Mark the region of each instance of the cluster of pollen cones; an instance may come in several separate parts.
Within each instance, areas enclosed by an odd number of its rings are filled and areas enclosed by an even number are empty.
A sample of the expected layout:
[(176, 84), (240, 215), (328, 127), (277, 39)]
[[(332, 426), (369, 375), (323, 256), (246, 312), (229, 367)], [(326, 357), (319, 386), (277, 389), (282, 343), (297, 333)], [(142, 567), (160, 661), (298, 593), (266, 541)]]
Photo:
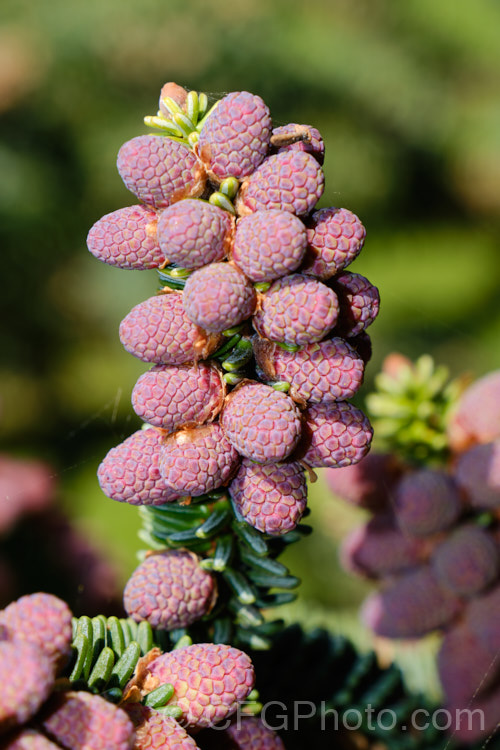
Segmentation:
[(477, 710), (470, 725), (466, 722), (456, 729), (456, 737), (467, 742), (487, 736), (497, 728), (500, 711), (500, 371), (495, 371), (476, 381), (463, 392), (448, 423), (448, 460), (444, 466), (406, 466), (393, 454), (372, 453), (357, 465), (328, 474), (329, 485), (340, 497), (372, 511), (372, 517), (348, 536), (343, 544), (342, 557), (346, 569), (367, 578), (380, 581), (381, 589), (367, 597), (362, 612), (364, 623), (378, 635), (387, 638), (415, 639), (439, 629), (444, 635), (438, 657), (438, 668), (447, 706), (452, 713), (466, 709)]
[[(132, 406), (145, 425), (108, 453), (98, 469), (99, 484), (107, 497), (134, 505), (158, 506), (175, 502), (186, 504), (223, 488), (230, 495), (234, 515), (265, 535), (282, 536), (297, 526), (306, 508), (307, 492), (305, 471), (321, 467), (342, 467), (356, 463), (368, 452), (373, 432), (366, 416), (348, 401), (362, 385), (365, 364), (370, 356), (370, 340), (365, 331), (378, 314), (379, 291), (362, 275), (344, 270), (362, 250), (366, 230), (356, 216), (345, 208), (314, 208), (324, 189), (323, 142), (316, 128), (294, 124), (273, 128), (269, 110), (260, 97), (247, 92), (231, 92), (208, 110), (207, 97), (167, 83), (162, 90), (158, 115), (145, 120), (161, 134), (134, 137), (120, 148), (117, 167), (125, 185), (141, 202), (104, 216), (89, 230), (88, 249), (102, 261), (126, 269), (158, 269), (162, 290), (134, 307), (120, 324), (120, 338), (126, 350), (153, 367), (141, 376), (133, 389)], [(207, 582), (200, 581), (200, 598), (179, 622), (193, 622), (214, 598)], [(192, 556), (150, 560), (148, 566), (195, 568)], [(162, 628), (171, 629), (173, 621), (156, 613)]]
[[(253, 689), (255, 677), (251, 660), (243, 651), (227, 645), (206, 643), (182, 645), (172, 651), (163, 653), (156, 646), (138, 660), (131, 678), (123, 681), (117, 697), (111, 700), (112, 690), (101, 692), (92, 676), (99, 671), (101, 682), (105, 672), (99, 666), (107, 649), (103, 649), (83, 689), (72, 681), (70, 673), (74, 659), (72, 646), (79, 640), (73, 638), (74, 622), (67, 604), (51, 594), (38, 593), (22, 597), (0, 612), (0, 747), (4, 750), (156, 750), (196, 750), (207, 742), (220, 742), (220, 746), (250, 750), (256, 746), (271, 750), (284, 750), (280, 738), (258, 718), (245, 714), (240, 710)], [(115, 676), (121, 674), (119, 659)]]

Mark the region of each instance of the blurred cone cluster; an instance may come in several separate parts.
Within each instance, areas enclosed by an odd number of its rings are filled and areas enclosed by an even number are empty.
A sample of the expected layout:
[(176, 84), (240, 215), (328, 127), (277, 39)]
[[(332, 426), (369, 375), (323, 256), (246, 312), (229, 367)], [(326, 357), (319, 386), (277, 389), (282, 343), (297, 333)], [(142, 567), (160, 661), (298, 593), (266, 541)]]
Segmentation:
[[(367, 597), (362, 609), (362, 620), (377, 636), (394, 639), (416, 639), (438, 629), (444, 636), (438, 657), (438, 668), (447, 706), (450, 710), (479, 708), (484, 712), (484, 728), (478, 713), (470, 727), (457, 730), (457, 736), (470, 742), (495, 730), (500, 710), (500, 499), (500, 371), (495, 371), (476, 381), (461, 394), (441, 426), (445, 426), (446, 452), (434, 433), (431, 442), (437, 450), (428, 450), (418, 465), (409, 461), (412, 452), (408, 440), (403, 445), (403, 459), (394, 439), (390, 453), (372, 453), (355, 466), (328, 473), (328, 484), (337, 495), (371, 512), (371, 517), (344, 540), (341, 556), (344, 567), (358, 575), (379, 582), (379, 589)], [(416, 393), (417, 367), (402, 359), (391, 357), (381, 375), (378, 399), (372, 398), (372, 404), (386, 420), (392, 408), (393, 437), (404, 430), (404, 398)], [(434, 378), (434, 417), (442, 408), (445, 385), (430, 369), (428, 383)], [(415, 419), (413, 430), (421, 439), (423, 431)], [(431, 410), (423, 409), (424, 419), (432, 419)]]

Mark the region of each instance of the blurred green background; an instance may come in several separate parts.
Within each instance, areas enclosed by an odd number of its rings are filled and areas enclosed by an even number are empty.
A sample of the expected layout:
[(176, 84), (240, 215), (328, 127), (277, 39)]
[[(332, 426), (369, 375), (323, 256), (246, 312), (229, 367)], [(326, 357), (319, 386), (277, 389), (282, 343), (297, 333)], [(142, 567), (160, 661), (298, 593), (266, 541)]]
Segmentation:
[[(61, 502), (99, 547), (119, 563), (124, 580), (136, 564), (136, 511), (105, 499), (94, 476), (103, 455), (139, 425), (129, 403), (131, 389), (145, 366), (125, 353), (118, 340), (118, 324), (131, 307), (154, 292), (155, 272), (131, 273), (100, 265), (86, 250), (85, 235), (100, 215), (135, 202), (116, 173), (116, 154), (122, 142), (145, 131), (142, 115), (155, 113), (160, 86), (167, 80), (214, 94), (246, 89), (263, 96), (277, 125), (292, 121), (313, 124), (326, 140), (326, 189), (320, 205), (346, 206), (360, 216), (369, 231), (365, 249), (353, 267), (379, 286), (382, 299), (381, 315), (372, 328), (374, 356), (367, 375), (366, 391), (384, 356), (395, 349), (413, 358), (427, 350), (454, 375), (466, 370), (476, 376), (500, 366), (499, 244), (500, 200), (500, 6), (496, 0), (308, 0), (233, 0), (230, 4), (187, 0), (3, 0), (0, 12), (0, 232), (3, 276), (0, 381), (2, 450), (49, 459), (59, 477)], [(329, 496), (321, 479), (310, 494), (315, 536), (297, 546), (291, 564), (304, 579), (302, 595), (309, 617), (356, 607), (366, 587), (339, 572), (334, 544), (360, 517)]]

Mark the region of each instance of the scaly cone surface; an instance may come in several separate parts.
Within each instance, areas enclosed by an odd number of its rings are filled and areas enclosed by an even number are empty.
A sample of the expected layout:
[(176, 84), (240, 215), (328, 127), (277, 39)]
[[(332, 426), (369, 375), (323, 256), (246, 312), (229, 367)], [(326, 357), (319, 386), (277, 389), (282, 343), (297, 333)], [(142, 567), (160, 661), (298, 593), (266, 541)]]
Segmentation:
[[(129, 270), (158, 269), (160, 292), (132, 308), (120, 325), (120, 340), (127, 351), (153, 367), (139, 378), (132, 395), (133, 407), (144, 427), (110, 450), (98, 469), (101, 489), (111, 499), (139, 506), (143, 525), (140, 536), (154, 552), (187, 551), (214, 584), (204, 604), (191, 602), (176, 566), (166, 566), (160, 582), (160, 557), (146, 559), (149, 596), (136, 585), (128, 599), (133, 617), (180, 634), (188, 631), (197, 640), (265, 646), (280, 624), (265, 621), (261, 610), (293, 600), (297, 580), (277, 558), (286, 546), (311, 530), (301, 522), (308, 515), (306, 475), (312, 468), (349, 466), (361, 460), (370, 448), (372, 429), (366, 415), (346, 401), (360, 389), (371, 344), (366, 329), (378, 315), (379, 293), (366, 278), (345, 270), (363, 248), (366, 232), (359, 218), (345, 208), (315, 209), (324, 189), (324, 143), (317, 128), (293, 123), (273, 129), (270, 110), (258, 95), (233, 91), (209, 108), (206, 96), (170, 83), (162, 88), (158, 113), (144, 120), (158, 134), (134, 136), (120, 148), (117, 167), (125, 185), (141, 202), (100, 218), (88, 233), (89, 252), (105, 263)], [(179, 607), (186, 615), (176, 620), (171, 611)], [(172, 591), (172, 602), (164, 598), (163, 591)]]

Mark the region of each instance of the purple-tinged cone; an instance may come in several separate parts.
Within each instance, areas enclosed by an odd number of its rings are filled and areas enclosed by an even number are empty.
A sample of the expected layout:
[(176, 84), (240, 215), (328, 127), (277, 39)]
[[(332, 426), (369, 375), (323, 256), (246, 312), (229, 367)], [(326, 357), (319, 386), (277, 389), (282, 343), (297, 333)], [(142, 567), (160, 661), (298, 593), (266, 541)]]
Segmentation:
[(185, 312), (181, 292), (170, 292), (152, 297), (136, 305), (120, 324), (120, 340), (127, 351), (144, 362), (173, 365), (183, 364), (207, 358), (215, 351), (221, 337), (210, 334), (191, 322)]
[(281, 153), (268, 157), (252, 175), (243, 181), (236, 200), (236, 209), (239, 216), (244, 216), (257, 211), (274, 209), (288, 211), (299, 216), (307, 215), (313, 208), (323, 193), (324, 187), (324, 174), (316, 159), (310, 154), (300, 151), (287, 150)]
[(43, 729), (49, 737), (65, 748), (74, 750), (134, 750), (135, 734), (133, 725), (126, 713), (120, 708), (101, 697), (84, 691), (76, 692), (71, 691), (66, 693), (60, 693), (55, 700), (50, 714), (45, 717), (42, 723)]
[(309, 222), (307, 231), (308, 251), (301, 272), (326, 280), (338, 273), (351, 263), (358, 255), (363, 247), (366, 234), (366, 230), (356, 215), (347, 209), (331, 207), (318, 210), (313, 213)]
[(178, 202), (160, 212), (158, 223), (158, 241), (162, 252), (168, 263), (173, 263), (185, 268), (192, 269), (199, 268), (207, 264), (223, 260), (228, 253), (234, 232), (235, 221), (231, 214), (209, 203), (194, 199), (187, 199)]
[(157, 234), (157, 212), (151, 208), (142, 204), (123, 208), (105, 215), (94, 224), (87, 236), (87, 245), (89, 250), (97, 259), (110, 265), (124, 269), (141, 270), (156, 268), (163, 263), (165, 257), (158, 243)]
[(219, 424), (215, 423), (177, 432), (166, 438), (161, 451), (160, 469), (164, 482), (172, 491), (181, 495), (200, 496), (228, 483), (238, 467), (239, 459), (237, 451), (227, 438)]
[(437, 665), (441, 683), (445, 696), (446, 703), (467, 705), (477, 693), (482, 694), (493, 684), (500, 670), (500, 662), (495, 664), (496, 653), (487, 648), (477, 635), (463, 622), (452, 628), (445, 635), (437, 659)]
[(461, 396), (457, 407), (449, 422), (448, 429), (448, 435), (452, 449), (456, 451), (461, 451), (476, 443), (488, 443), (500, 438), (500, 369), (479, 379), (467, 388)]
[(450, 623), (460, 612), (462, 607), (459, 599), (440, 585), (429, 566), (422, 567), (404, 574), (381, 591), (370, 595), (365, 601), (362, 610), (362, 620), (375, 634), (389, 638), (419, 638)]
[(251, 316), (254, 311), (257, 300), (255, 289), (241, 272), (235, 267), (228, 263), (213, 263), (197, 270), (187, 279), (183, 294), (183, 304), (187, 317), (196, 325), (213, 333), (218, 333), (237, 325)]
[(248, 382), (229, 394), (220, 419), (221, 425), (227, 437), (241, 455), (260, 463), (273, 463), (281, 461), (289, 456), (297, 444), (301, 433), (301, 416), (294, 402), (284, 393), (276, 391), (271, 387), (260, 383)]
[(343, 567), (347, 570), (363, 577), (374, 579), (400, 573), (420, 565), (424, 560), (428, 552), (428, 547), (423, 541), (412, 538), (402, 533), (395, 523), (392, 515), (388, 513), (374, 515), (369, 521), (354, 529), (342, 542), (340, 557)]
[(224, 644), (198, 643), (160, 655), (147, 666), (150, 673), (148, 688), (153, 689), (162, 684), (169, 683), (173, 685), (175, 691), (172, 701), (181, 708), (183, 715), (181, 722), (184, 726), (201, 728), (213, 726), (235, 713), (239, 704), (245, 700), (253, 688), (255, 679), (253, 665), (247, 654), (233, 647)]
[(477, 594), (495, 581), (499, 573), (500, 561), (499, 553), (494, 539), (486, 530), (473, 524), (467, 524), (457, 528), (442, 542), (435, 549), (432, 560), (432, 566), (441, 584), (459, 596), (469, 597)]
[(174, 719), (165, 715), (161, 712), (147, 707), (138, 703), (125, 703), (123, 709), (133, 721), (135, 728), (135, 739), (134, 750), (198, 750), (198, 746), (192, 737), (188, 735), (185, 729)]
[(500, 650), (500, 586), (498, 583), (494, 588), (480, 596), (474, 597), (468, 604), (465, 616), (465, 621), (472, 632), (476, 634), (492, 654), (497, 654)]
[(36, 647), (48, 657), (55, 669), (64, 666), (71, 652), (72, 630), (72, 614), (67, 604), (55, 595), (47, 593), (37, 592), (22, 597), (8, 605), (4, 610), (0, 611), (0, 627), (5, 629), (7, 638), (16, 643), (25, 642)]
[(171, 631), (176, 628), (185, 628), (198, 620), (210, 611), (216, 598), (215, 580), (211, 574), (200, 567), (201, 558), (187, 550), (167, 550), (150, 554), (134, 571), (125, 586), (123, 600), (126, 614), (137, 622), (145, 620), (155, 629)]
[(362, 385), (364, 372), (364, 363), (349, 343), (339, 338), (334, 338), (317, 343), (307, 344), (296, 352), (289, 352), (268, 340), (256, 338), (254, 340), (254, 352), (257, 363), (267, 379), (271, 381), (283, 381), (291, 384), (290, 395), (299, 402), (322, 403), (331, 403), (338, 400), (346, 400), (352, 397)]
[(136, 431), (123, 442), (110, 450), (98, 468), (98, 478), (101, 489), (107, 497), (120, 502), (126, 502), (132, 505), (160, 505), (177, 499), (180, 495), (165, 485), (160, 473), (160, 450), (162, 446), (163, 433), (153, 428)]
[(272, 124), (270, 113), (268, 108), (260, 97), (245, 91), (230, 93), (218, 102), (216, 107), (208, 117), (201, 131), (196, 150), (200, 159), (205, 165), (210, 178), (217, 182), (232, 176), (240, 180), (251, 175), (262, 162), (268, 153)]
[(185, 107), (188, 91), (174, 82), (167, 82), (162, 87), (159, 98), (159, 111), (168, 119), (170, 119), (171, 113), (165, 105), (164, 100), (168, 97), (174, 100), (183, 111), (185, 111)]
[(420, 469), (404, 475), (396, 486), (394, 494), (394, 509), (397, 521), (402, 531), (410, 535), (424, 537), (447, 529), (453, 525), (462, 513), (463, 506), (459, 491), (452, 477), (442, 471), (435, 469)]
[(331, 281), (331, 286), (338, 298), (340, 310), (336, 334), (347, 337), (353, 337), (358, 335), (374, 322), (379, 312), (380, 300), (378, 289), (365, 278), (359, 274), (345, 271)]
[(260, 465), (244, 458), (239, 470), (228, 488), (236, 509), (249, 524), (263, 533), (273, 535), (282, 535), (293, 529), (299, 522), (306, 508), (307, 496), (307, 488), (303, 467), (297, 462)]
[(226, 388), (221, 371), (216, 364), (202, 361), (193, 365), (157, 365), (139, 378), (132, 392), (132, 404), (135, 412), (142, 419), (152, 425), (164, 429), (169, 433), (186, 426), (193, 427), (213, 420), (221, 410), (226, 393)]
[(293, 272), (299, 267), (306, 249), (307, 241), (305, 225), (295, 216), (288, 211), (271, 210), (260, 211), (240, 219), (237, 224), (231, 255), (232, 262), (253, 282), (269, 282)]
[(183, 144), (165, 137), (156, 135), (143, 135), (131, 139), (122, 145), (119, 151), (117, 162), (118, 171), (127, 188), (141, 201), (157, 208), (164, 208), (182, 199), (198, 197), (204, 192), (206, 180), (206, 174), (203, 166), (190, 149)]
[(337, 323), (338, 311), (338, 302), (336, 294), (321, 282), (301, 274), (294, 274), (278, 280), (273, 283), (267, 292), (262, 295), (260, 301), (260, 308), (254, 316), (253, 321), (254, 327), (261, 336), (272, 341), (301, 346), (319, 341), (325, 337)]
[(467, 494), (469, 503), (475, 508), (495, 510), (500, 508), (500, 439), (493, 442), (474, 446), (459, 456), (455, 468), (455, 476), (458, 486)]
[(313, 404), (304, 411), (304, 420), (303, 437), (294, 457), (302, 460), (312, 468), (338, 468), (347, 466), (358, 462), (368, 453), (373, 435), (373, 431), (368, 419), (361, 410), (344, 401), (339, 401), (332, 404)]
[(24, 724), (35, 714), (50, 694), (54, 681), (54, 668), (49, 658), (37, 646), (22, 642), (0, 641), (0, 733), (14, 727)]

